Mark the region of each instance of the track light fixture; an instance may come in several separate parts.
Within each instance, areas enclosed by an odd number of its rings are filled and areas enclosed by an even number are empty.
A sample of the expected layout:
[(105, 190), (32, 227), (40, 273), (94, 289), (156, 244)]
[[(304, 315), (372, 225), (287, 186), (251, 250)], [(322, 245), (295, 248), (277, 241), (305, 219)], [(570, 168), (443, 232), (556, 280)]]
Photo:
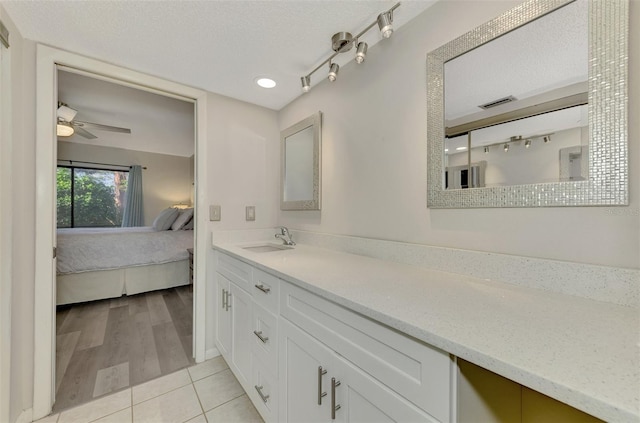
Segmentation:
[(309, 91), (310, 89), (310, 77), (308, 76), (305, 76), (301, 77), (302, 88), (305, 93)]
[(334, 63), (330, 65), (330, 70), (328, 76), (329, 81), (333, 82), (337, 79), (337, 75), (339, 71), (339, 65), (336, 63)]
[(392, 11), (382, 13), (378, 16), (377, 21), (379, 28), (381, 33), (384, 38), (390, 38), (393, 32), (393, 27), (392, 23), (393, 19)]
[(545, 144), (549, 142), (550, 142), (551, 138), (551, 137), (552, 136), (548, 135), (543, 137), (543, 141)]
[(368, 44), (365, 42), (359, 42), (357, 46), (356, 56), (355, 59), (356, 63), (360, 64), (364, 62), (368, 48)]
[(509, 148), (509, 144), (507, 143), (505, 143), (503, 149), (504, 147), (504, 152), (508, 152), (510, 147)]
[(489, 148), (490, 147), (486, 146), (484, 148), (484, 153), (489, 153)]
[(527, 139), (525, 142), (524, 146), (528, 149), (531, 145), (532, 142), (531, 139)]
[(301, 77), (301, 81), (303, 92), (310, 92), (310, 87), (311, 75), (328, 63), (330, 67), (328, 78), (332, 83), (336, 80), (339, 69), (338, 63), (332, 63), (332, 59), (336, 57), (338, 54), (346, 52), (350, 50), (356, 45), (356, 52), (355, 59), (356, 63), (360, 64), (364, 62), (367, 54), (368, 46), (366, 42), (358, 42), (359, 38), (377, 24), (383, 38), (389, 38), (393, 33), (393, 13), (401, 4), (397, 3), (388, 10), (378, 15), (377, 19), (354, 37), (350, 32), (339, 32), (333, 35), (331, 40), (332, 44), (333, 54), (305, 76)]

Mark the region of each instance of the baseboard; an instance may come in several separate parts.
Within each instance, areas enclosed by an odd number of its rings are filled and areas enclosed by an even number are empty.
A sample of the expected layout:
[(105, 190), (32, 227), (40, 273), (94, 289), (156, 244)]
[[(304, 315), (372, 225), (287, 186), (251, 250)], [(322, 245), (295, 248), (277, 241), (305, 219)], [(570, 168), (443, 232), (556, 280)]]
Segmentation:
[(218, 349), (214, 347), (215, 348), (210, 349), (205, 351), (205, 360), (209, 360), (210, 359), (218, 356), (221, 355)]
[(15, 423), (31, 423), (33, 420), (33, 410), (34, 409), (30, 408), (29, 409), (23, 410), (16, 420)]

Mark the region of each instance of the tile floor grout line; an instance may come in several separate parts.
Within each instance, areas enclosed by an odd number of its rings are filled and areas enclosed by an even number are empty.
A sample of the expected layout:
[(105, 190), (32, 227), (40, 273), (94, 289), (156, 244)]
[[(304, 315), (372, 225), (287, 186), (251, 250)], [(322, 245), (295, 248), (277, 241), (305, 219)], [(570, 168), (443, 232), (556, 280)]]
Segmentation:
[(206, 412), (209, 412), (214, 410), (237, 399), (245, 395), (246, 395), (248, 399), (248, 395), (244, 389), (243, 387), (243, 393), (227, 401), (216, 406), (205, 412), (205, 418), (206, 416)]

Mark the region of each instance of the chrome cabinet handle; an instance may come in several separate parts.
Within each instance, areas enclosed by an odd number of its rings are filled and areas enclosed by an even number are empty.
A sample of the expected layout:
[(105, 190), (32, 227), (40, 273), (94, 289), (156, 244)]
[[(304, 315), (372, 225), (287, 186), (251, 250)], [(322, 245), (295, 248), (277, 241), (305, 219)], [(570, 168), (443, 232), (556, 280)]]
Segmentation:
[(266, 344), (269, 339), (269, 338), (265, 336), (264, 338), (262, 335), (262, 331), (254, 331), (253, 333), (264, 343)]
[(264, 284), (259, 284), (261, 285), (256, 284), (255, 287), (266, 294), (268, 294), (269, 293), (271, 289), (269, 287), (265, 287)]
[(231, 295), (230, 291), (227, 291), (226, 296), (227, 296), (226, 305), (226, 310), (228, 311), (231, 307), (230, 301)]
[(267, 402), (270, 396), (268, 394), (266, 395), (262, 393), (263, 386), (261, 384), (260, 386), (256, 385), (254, 386), (259, 395), (264, 403), (268, 403)]
[(336, 387), (340, 386), (341, 382), (336, 380), (333, 376), (330, 382), (332, 382), (331, 389), (331, 420), (335, 420), (336, 411), (340, 409), (342, 405), (336, 405), (335, 395)]
[(318, 387), (317, 391), (318, 393), (318, 405), (322, 405), (322, 398), (326, 396), (327, 394), (326, 392), (322, 392), (322, 376), (326, 374), (327, 370), (322, 368), (322, 366), (318, 366)]
[(227, 299), (227, 293), (226, 289), (222, 289), (222, 307), (226, 312), (227, 308), (227, 303), (226, 305)]

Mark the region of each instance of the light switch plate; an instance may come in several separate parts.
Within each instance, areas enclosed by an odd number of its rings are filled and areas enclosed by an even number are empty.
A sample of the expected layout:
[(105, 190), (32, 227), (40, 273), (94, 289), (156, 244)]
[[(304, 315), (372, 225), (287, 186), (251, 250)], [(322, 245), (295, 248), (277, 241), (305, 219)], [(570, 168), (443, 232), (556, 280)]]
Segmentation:
[(221, 219), (221, 206), (219, 205), (210, 205), (210, 215), (209, 217), (210, 221), (220, 221)]
[(255, 221), (255, 206), (246, 206), (246, 221)]

